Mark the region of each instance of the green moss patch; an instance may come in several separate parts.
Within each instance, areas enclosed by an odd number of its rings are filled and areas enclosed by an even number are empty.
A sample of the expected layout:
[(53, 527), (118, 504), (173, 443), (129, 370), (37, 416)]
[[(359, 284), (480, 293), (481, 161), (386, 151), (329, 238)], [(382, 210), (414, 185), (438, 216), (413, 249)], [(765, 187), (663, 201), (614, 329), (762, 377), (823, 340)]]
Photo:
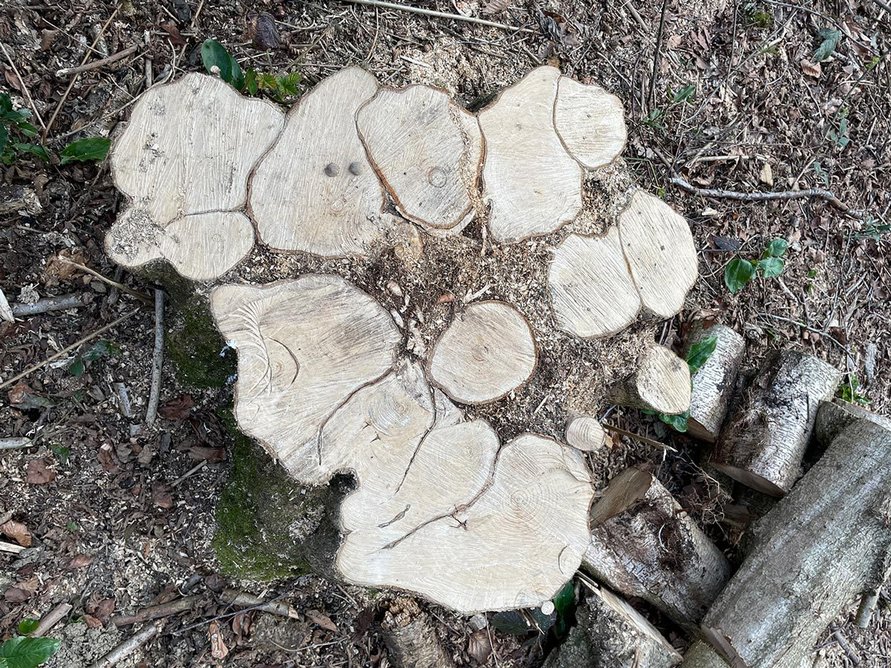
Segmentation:
[(216, 328), (206, 304), (191, 303), (188, 307), (179, 309), (173, 318), (167, 332), (166, 348), (171, 360), (176, 366), (177, 376), (182, 383), (199, 388), (221, 388), (236, 371), (235, 353), (225, 347), (225, 342)]

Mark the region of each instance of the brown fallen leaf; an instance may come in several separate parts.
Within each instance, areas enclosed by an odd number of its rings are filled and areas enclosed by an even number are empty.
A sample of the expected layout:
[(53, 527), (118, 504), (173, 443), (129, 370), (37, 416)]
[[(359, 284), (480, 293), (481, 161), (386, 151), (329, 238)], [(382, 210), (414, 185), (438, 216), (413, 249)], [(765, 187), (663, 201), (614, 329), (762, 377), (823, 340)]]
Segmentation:
[(160, 28), (168, 34), (170, 41), (174, 46), (185, 46), (187, 42), (180, 32), (174, 21), (167, 21), (160, 24)]
[(230, 653), (223, 639), (218, 622), (214, 620), (210, 622), (208, 630), (208, 635), (211, 647), (211, 654), (213, 658), (220, 660), (224, 659)]
[(94, 557), (89, 555), (83, 554), (79, 554), (74, 556), (68, 564), (68, 568), (73, 570), (78, 569), (84, 568), (88, 566), (93, 563)]
[(46, 484), (53, 481), (56, 477), (56, 473), (47, 467), (47, 463), (42, 459), (36, 459), (28, 462), (26, 469), (26, 482), (29, 484), (35, 484), (39, 485)]
[(331, 618), (318, 610), (310, 609), (305, 611), (305, 615), (314, 623), (322, 628), (323, 628), (334, 633), (338, 633), (338, 628)]
[(4, 594), (4, 598), (7, 602), (15, 604), (22, 603), (28, 600), (32, 595), (32, 593), (15, 585), (6, 590)]
[(198, 446), (189, 447), (189, 455), (192, 459), (199, 460), (203, 460), (209, 463), (217, 463), (223, 461), (225, 458), (225, 448)]
[(91, 615), (85, 613), (82, 618), (84, 622), (89, 628), (94, 629), (99, 629), (104, 626), (103, 622), (97, 618)]
[(26, 383), (20, 381), (10, 389), (7, 396), (11, 405), (16, 408), (24, 410), (29, 410), (50, 407), (54, 405), (52, 401), (35, 393)]
[(193, 398), (187, 393), (173, 399), (169, 400), (159, 407), (158, 413), (165, 419), (178, 420), (183, 420), (187, 418), (195, 404)]
[(255, 47), (266, 50), (271, 50), (279, 48), (281, 44), (280, 34), (275, 19), (268, 12), (261, 12), (249, 19), (247, 30), (247, 36), (252, 42)]
[(468, 655), (481, 665), (486, 663), (492, 651), (492, 645), (488, 633), (486, 629), (480, 629), (471, 634), (468, 640), (467, 651)]
[(814, 63), (806, 59), (801, 59), (800, 64), (801, 68), (805, 75), (809, 76), (816, 79), (821, 77), (822, 69), (820, 63)]
[(481, 14), (490, 16), (499, 14), (507, 10), (510, 5), (510, 0), (488, 0), (482, 8), (481, 10)]
[(163, 483), (153, 483), (152, 488), (152, 500), (155, 506), (164, 509), (169, 509), (173, 507), (174, 503), (171, 488), (167, 485)]
[(0, 532), (14, 540), (20, 545), (24, 547), (30, 547), (32, 544), (32, 537), (30, 532), (24, 524), (13, 520), (10, 520), (0, 525)]

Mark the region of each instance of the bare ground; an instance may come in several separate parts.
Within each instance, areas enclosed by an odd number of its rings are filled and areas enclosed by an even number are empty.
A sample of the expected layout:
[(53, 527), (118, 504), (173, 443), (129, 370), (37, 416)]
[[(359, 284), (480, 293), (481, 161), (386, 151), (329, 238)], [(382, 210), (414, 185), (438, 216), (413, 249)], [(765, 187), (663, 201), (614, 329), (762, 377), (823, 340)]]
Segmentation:
[[(751, 364), (779, 345), (806, 349), (844, 369), (874, 410), (887, 412), (891, 398), (889, 365), (889, 138), (891, 12), (872, 0), (816, 3), (691, 1), (659, 3), (518, 2), (486, 18), (532, 30), (523, 33), (340, 3), (174, 2), (164, 3), (12, 3), (0, 9), (0, 40), (9, 52), (0, 85), (22, 107), (32, 98), (56, 151), (74, 136), (108, 134), (146, 87), (145, 56), (155, 81), (201, 68), (197, 47), (209, 36), (221, 41), (244, 63), (269, 72), (301, 71), (305, 89), (346, 64), (361, 63), (388, 85), (421, 82), (442, 86), (473, 109), (544, 61), (583, 81), (596, 82), (623, 98), (629, 118), (629, 143), (623, 158), (639, 183), (682, 210), (694, 228), (702, 275), (681, 317), (659, 328), (659, 338), (675, 344), (693, 318), (714, 317), (746, 334)], [(69, 354), (0, 395), (0, 437), (30, 435), (37, 447), (0, 453), (0, 520), (10, 513), (30, 530), (35, 547), (16, 557), (0, 552), (0, 636), (10, 633), (22, 617), (39, 617), (61, 601), (73, 603), (56, 666), (83, 666), (134, 631), (109, 624), (109, 617), (187, 593), (200, 596), (193, 611), (169, 619), (163, 631), (131, 665), (384, 666), (389, 660), (378, 631), (391, 595), (343, 587), (309, 575), (262, 585), (223, 577), (211, 546), (217, 501), (230, 469), (231, 443), (218, 409), (232, 404), (230, 388), (201, 390), (184, 384), (168, 363), (162, 385), (163, 416), (154, 429), (143, 429), (153, 338), (153, 311), (123, 292), (54, 259), (61, 254), (147, 294), (151, 285), (112, 266), (102, 252), (102, 238), (121, 204), (105, 165), (46, 165), (23, 158), (0, 172), (0, 285), (11, 301), (74, 293), (86, 306), (0, 325), (0, 378), (8, 378), (134, 309), (136, 314), (102, 337), (115, 345), (74, 376)], [(722, 489), (699, 468), (707, 450), (635, 414), (612, 413), (612, 422), (679, 448), (676, 456), (634, 441), (620, 442), (597, 468), (604, 479), (632, 463), (650, 462), (662, 480), (732, 556), (738, 533), (722, 523), (724, 504), (748, 495), (726, 484)], [(481, 652), (470, 621), (426, 605), (459, 665), (536, 666), (554, 643), (553, 635), (512, 636), (487, 628), (495, 652)], [(845, 614), (828, 630), (814, 657), (828, 666), (885, 666), (891, 662), (891, 610), (882, 608), (868, 631), (857, 630)], [(754, 259), (775, 236), (791, 241), (786, 270), (780, 279), (756, 280), (735, 297), (722, 285), (723, 266), (737, 253)], [(829, 188), (849, 212), (814, 197), (766, 203), (701, 198), (670, 184), (673, 173), (699, 187), (745, 192)], [(287, 601), (301, 614), (290, 622), (255, 612), (235, 616), (217, 594), (225, 585)], [(278, 49), (257, 49), (248, 30), (259, 10), (275, 16), (282, 43)], [(72, 79), (54, 72), (133, 46), (135, 54)], [(479, 16), (504, 2), (425, 2), (424, 7)], [(812, 61), (823, 28), (842, 30), (835, 53), (817, 69)], [(216, 617), (229, 657), (214, 660), (208, 633)], [(363, 269), (365, 288), (385, 290), (382, 266)], [(466, 283), (454, 275), (441, 291), (457, 293), (485, 283), (483, 274)], [(300, 258), (271, 256), (277, 270), (304, 271)], [(549, 402), (538, 428), (560, 422), (560, 402)], [(688, 641), (665, 620), (652, 618), (679, 648)], [(114, 383), (125, 384), (133, 417), (123, 416)], [(5, 207), (24, 187), (37, 195), (16, 211)], [(242, 275), (263, 279), (262, 262)], [(510, 406), (501, 405), (503, 423), (510, 424)]]

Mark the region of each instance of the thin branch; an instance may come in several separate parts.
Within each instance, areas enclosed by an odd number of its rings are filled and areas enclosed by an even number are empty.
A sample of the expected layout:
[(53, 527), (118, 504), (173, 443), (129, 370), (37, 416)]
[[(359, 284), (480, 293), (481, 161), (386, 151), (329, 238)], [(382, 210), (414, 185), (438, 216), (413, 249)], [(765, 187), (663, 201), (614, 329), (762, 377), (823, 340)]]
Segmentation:
[(19, 72), (14, 62), (10, 56), (4, 44), (0, 41), (0, 48), (6, 58), (22, 87), (22, 90), (30, 107), (33, 111), (41, 127), (45, 129), (46, 127), (23, 78)]
[(40, 637), (44, 636), (57, 624), (65, 617), (69, 614), (73, 606), (66, 602), (58, 605), (40, 619), (37, 627), (30, 635), (33, 637)]
[(631, 438), (650, 445), (672, 452), (677, 452), (677, 450), (671, 446), (664, 444), (660, 442), (643, 436), (633, 432), (629, 431), (623, 429), (607, 423), (602, 423), (603, 428), (608, 431)]
[(24, 371), (1, 383), (0, 384), (0, 389), (7, 387), (65, 355), (109, 330), (136, 314), (139, 309), (135, 309), (122, 316), (105, 326), (82, 338), (41, 362), (30, 367)]
[(134, 45), (105, 58), (75, 67), (67, 68), (63, 68), (56, 71), (56, 76), (61, 78), (67, 76), (97, 69), (122, 59), (136, 52), (138, 45)]
[(138, 291), (134, 290), (123, 284), (108, 278), (91, 268), (62, 256), (58, 256), (58, 260), (65, 264), (72, 266), (95, 277), (101, 281), (126, 293), (138, 299), (143, 302), (148, 304), (152, 303), (152, 299), (147, 295)]
[(16, 304), (12, 306), (12, 314), (16, 317), (26, 317), (45, 313), (53, 311), (66, 310), (81, 307), (85, 305), (78, 294), (72, 294), (53, 297), (43, 298), (32, 304)]
[(662, 3), (660, 19), (658, 26), (653, 59), (653, 68), (651, 76), (648, 94), (648, 101), (652, 108), (655, 104), (655, 84), (658, 72), (658, 68), (661, 60), (661, 47), (663, 38), (667, 4), (667, 0), (663, 0)]
[(10, 437), (8, 438), (0, 438), (0, 451), (4, 450), (23, 449), (33, 447), (33, 443), (30, 438), (20, 437)]
[(203, 597), (198, 595), (180, 598), (166, 603), (148, 607), (131, 615), (117, 615), (111, 618), (111, 622), (117, 627), (125, 626), (164, 618), (185, 612), (191, 611)]
[(164, 291), (155, 288), (155, 314), (154, 347), (150, 393), (146, 416), (146, 425), (151, 427), (156, 419), (160, 396), (161, 375), (163, 363), (164, 341)]
[(14, 554), (18, 554), (28, 548), (26, 548), (20, 545), (9, 543), (4, 541), (0, 541), (0, 552), (4, 552)]
[(825, 200), (843, 212), (852, 216), (859, 217), (857, 213), (846, 206), (830, 191), (822, 189), (810, 189), (794, 191), (760, 192), (747, 193), (727, 190), (698, 188), (682, 178), (676, 176), (670, 179), (670, 183), (688, 192), (712, 199), (728, 199), (738, 201), (756, 202), (798, 199), (805, 198)]
[(164, 621), (162, 620), (146, 626), (138, 633), (116, 647), (92, 665), (91, 668), (110, 668), (129, 656), (158, 634), (163, 627)]
[(532, 33), (536, 33), (532, 29), (510, 25), (478, 18), (436, 11), (379, 0), (342, 0), (349, 3), (404, 11), (425, 16), (448, 19), (481, 25), (517, 32)]

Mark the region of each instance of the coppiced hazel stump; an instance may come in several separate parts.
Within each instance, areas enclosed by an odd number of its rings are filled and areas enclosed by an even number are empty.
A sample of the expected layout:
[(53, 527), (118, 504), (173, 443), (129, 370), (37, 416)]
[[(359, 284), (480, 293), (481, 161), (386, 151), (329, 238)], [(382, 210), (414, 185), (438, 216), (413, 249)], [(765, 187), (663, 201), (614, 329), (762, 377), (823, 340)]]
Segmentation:
[[(534, 406), (522, 408), (506, 444), (495, 428), (499, 398), (535, 390), (541, 341), (558, 351), (577, 351), (578, 339), (610, 336), (629, 326), (642, 310), (662, 318), (677, 313), (697, 271), (689, 227), (666, 204), (623, 186), (609, 186), (609, 216), (626, 206), (601, 237), (585, 237), (575, 226), (587, 178), (610, 178), (592, 171), (614, 161), (624, 146), (626, 132), (619, 100), (596, 86), (575, 83), (551, 67), (536, 68), (476, 116), (428, 85), (389, 89), (361, 68), (349, 67), (320, 82), (285, 115), (272, 104), (242, 97), (214, 77), (188, 75), (177, 83), (151, 88), (135, 106), (132, 120), (111, 152), (115, 180), (131, 204), (106, 237), (110, 255), (127, 267), (164, 260), (208, 295), (215, 325), (238, 354), (235, 414), (238, 424), (303, 486), (325, 486), (338, 474), (349, 473), (355, 485), (340, 503), (336, 520), (342, 541), (307, 560), (355, 585), (401, 588), (460, 612), (536, 607), (553, 597), (578, 568), (591, 540), (589, 511), (594, 495), (586, 454), (604, 447), (604, 434), (594, 417), (581, 416), (565, 426), (568, 445), (529, 431), (522, 420), (545, 425)], [(653, 352), (633, 388), (638, 398), (665, 412), (683, 412), (689, 401), (689, 375), (683, 362), (664, 349)], [(454, 305), (451, 320), (423, 311), (451, 286), (443, 262), (454, 262), (469, 296)], [(515, 267), (508, 253), (545, 262), (541, 246), (553, 250), (551, 266)], [(500, 264), (523, 275), (516, 280), (486, 273)], [(378, 302), (382, 288), (402, 302), (396, 309)], [(536, 294), (552, 299), (553, 313), (537, 308)], [(390, 249), (400, 263), (394, 276), (377, 275), (391, 269)], [(475, 301), (490, 289), (496, 300)]]
[(745, 342), (742, 336), (724, 325), (716, 324), (709, 327), (696, 326), (689, 340), (687, 348), (709, 337), (716, 337), (716, 346), (713, 352), (692, 378), (692, 385), (688, 431), (692, 436), (711, 443), (716, 441), (724, 421), (735, 385), (739, 369), (745, 353)]
[(654, 476), (637, 468), (629, 468), (612, 480), (591, 511), (592, 540), (583, 558), (583, 566), (605, 585), (627, 596), (640, 597), (661, 610), (679, 624), (689, 627), (698, 624), (730, 576), (730, 567), (725, 557)]
[(637, 371), (629, 378), (617, 384), (612, 391), (612, 398), (616, 403), (642, 409), (651, 410), (667, 414), (681, 414), (689, 409), (691, 397), (691, 384), (688, 364), (670, 350), (660, 345), (653, 343), (644, 350), (638, 362)]
[(820, 401), (832, 398), (841, 377), (840, 371), (818, 358), (796, 351), (783, 351), (771, 356), (764, 364), (738, 406), (733, 408), (711, 457), (712, 464), (730, 477), (765, 494), (781, 496), (789, 490), (799, 475), (802, 458), (810, 438)]
[(709, 610), (701, 626), (706, 639), (735, 666), (751, 668), (797, 668), (805, 663), (818, 639), (831, 620), (839, 614), (852, 598), (870, 587), (887, 566), (885, 562), (891, 541), (891, 432), (876, 423), (863, 419), (853, 422), (837, 436), (825, 454), (775, 507), (754, 526), (752, 546), (746, 559)]
[(543, 668), (670, 668), (681, 662), (681, 656), (659, 631), (628, 603), (608, 590), (599, 588), (592, 590), (585, 603), (576, 610), (577, 624), (570, 632), (569, 636), (548, 658)]

